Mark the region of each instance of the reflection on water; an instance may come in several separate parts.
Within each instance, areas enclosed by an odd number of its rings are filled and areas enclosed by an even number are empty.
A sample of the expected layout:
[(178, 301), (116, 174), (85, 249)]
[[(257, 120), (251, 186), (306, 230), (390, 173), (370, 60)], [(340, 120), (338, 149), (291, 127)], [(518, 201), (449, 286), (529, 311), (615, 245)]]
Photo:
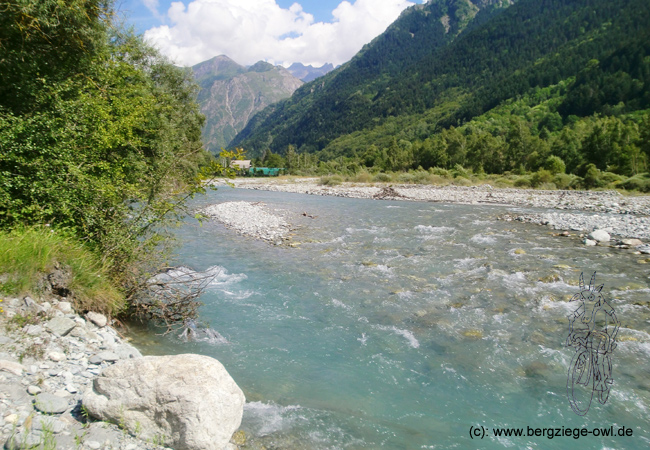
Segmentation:
[[(583, 437), (580, 448), (647, 448), (650, 443), (650, 426), (647, 421), (650, 398), (649, 272), (630, 251), (579, 246), (577, 239), (555, 237), (546, 228), (495, 221), (507, 208), (361, 200), (224, 189), (198, 201), (202, 204), (229, 200), (265, 201), (269, 207), (316, 215), (314, 220), (295, 214), (301, 227), (293, 237), (299, 248), (276, 247), (239, 236), (215, 223), (189, 224), (178, 233), (183, 243), (178, 263), (198, 271), (220, 269), (219, 279), (203, 295), (202, 317), (228, 343), (184, 342), (174, 336), (158, 337), (148, 334), (135, 338), (145, 354), (195, 352), (219, 358), (248, 396), (242, 427), (249, 435), (248, 448), (363, 449), (504, 448), (574, 448), (573, 438), (509, 437), (488, 436), (479, 444), (470, 440), (469, 427), (603, 427), (613, 425), (632, 427), (635, 436), (621, 438)], [(569, 327), (567, 318), (577, 306), (567, 301), (578, 291), (578, 278), (581, 272), (595, 272), (622, 324), (613, 364), (614, 383), (607, 405), (594, 402), (585, 418), (575, 415), (568, 403), (566, 389), (567, 371), (575, 350), (564, 346)]]

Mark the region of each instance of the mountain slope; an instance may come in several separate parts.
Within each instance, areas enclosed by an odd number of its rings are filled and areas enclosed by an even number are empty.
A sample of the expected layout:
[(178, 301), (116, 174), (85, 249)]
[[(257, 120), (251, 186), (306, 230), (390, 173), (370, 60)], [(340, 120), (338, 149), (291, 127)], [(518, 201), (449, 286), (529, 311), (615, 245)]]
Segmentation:
[(192, 69), (200, 89), (197, 100), (206, 119), (202, 133), (205, 148), (215, 153), (228, 144), (239, 131), (243, 129), (253, 115), (271, 104), (290, 96), (303, 82), (291, 75), (286, 69), (260, 61), (249, 68), (240, 65), (223, 55), (195, 65)]
[(604, 60), (632, 39), (646, 34), (650, 23), (650, 4), (645, 0), (623, 0), (616, 2), (601, 0), (520, 0), (509, 8), (504, 2), (447, 0), (433, 0), (427, 4), (410, 8), (380, 36), (362, 50), (350, 63), (313, 83), (303, 86), (291, 98), (260, 113), (233, 141), (255, 151), (268, 147), (281, 154), (290, 143), (304, 151), (317, 151), (327, 147), (335, 138), (379, 127), (388, 120), (423, 120), (424, 136), (467, 121), (489, 110), (505, 100), (522, 95), (534, 88), (549, 86), (576, 75), (593, 59)]
[(312, 152), (321, 149), (330, 141), (340, 135), (361, 129), (375, 119), (372, 106), (375, 98), (384, 90), (395, 83), (409, 67), (416, 65), (433, 52), (450, 44), (472, 23), (485, 20), (511, 4), (513, 0), (433, 0), (425, 5), (417, 5), (407, 9), (384, 33), (365, 46), (352, 60), (341, 67), (297, 90), (291, 98), (264, 111), (250, 123), (233, 141), (233, 145), (244, 145), (255, 154), (269, 146), (275, 151), (282, 152), (290, 143)]

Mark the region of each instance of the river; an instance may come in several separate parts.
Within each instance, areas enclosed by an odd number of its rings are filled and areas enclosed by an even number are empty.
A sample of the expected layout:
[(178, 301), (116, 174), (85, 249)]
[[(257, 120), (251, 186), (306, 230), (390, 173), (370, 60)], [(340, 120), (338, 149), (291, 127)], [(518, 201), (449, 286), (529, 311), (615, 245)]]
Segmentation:
[[(178, 233), (181, 244), (178, 263), (198, 271), (208, 271), (218, 275), (202, 297), (201, 319), (225, 338), (214, 342), (184, 342), (175, 336), (143, 335), (135, 340), (145, 354), (194, 352), (212, 356), (221, 361), (248, 397), (242, 427), (248, 437), (247, 448), (310, 449), (356, 449), (541, 448), (628, 449), (650, 447), (650, 336), (647, 329), (650, 322), (650, 265), (639, 264), (641, 257), (628, 250), (581, 246), (575, 238), (555, 237), (549, 229), (534, 225), (496, 221), (498, 214), (536, 210), (501, 206), (477, 206), (354, 199), (222, 188), (195, 201), (198, 206), (224, 201), (263, 201), (267, 206), (315, 216), (301, 219), (293, 240), (298, 247), (275, 246), (240, 236), (217, 223), (189, 221)], [(587, 415), (579, 416), (569, 406), (566, 377), (576, 349), (566, 346), (570, 316), (579, 303), (567, 301), (579, 291), (578, 280), (583, 271), (587, 284), (593, 273), (621, 323), (617, 346), (612, 355), (612, 388), (606, 404), (599, 404), (595, 395)], [(626, 426), (634, 435), (618, 437), (586, 436), (527, 436), (529, 429), (547, 429), (604, 428), (616, 431)], [(523, 428), (524, 437), (495, 436), (495, 428)]]

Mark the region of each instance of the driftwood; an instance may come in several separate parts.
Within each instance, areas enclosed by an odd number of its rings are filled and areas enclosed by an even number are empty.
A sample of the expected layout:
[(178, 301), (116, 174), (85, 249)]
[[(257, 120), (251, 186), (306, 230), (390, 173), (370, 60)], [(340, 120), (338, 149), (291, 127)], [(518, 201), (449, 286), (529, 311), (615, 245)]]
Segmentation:
[(198, 309), (202, 304), (198, 299), (204, 291), (220, 273), (205, 273), (195, 272), (183, 267), (179, 268), (169, 268), (148, 280), (145, 289), (141, 290), (137, 298), (132, 302), (136, 315), (144, 319), (166, 327), (166, 334), (178, 328), (187, 328), (187, 323), (194, 323), (198, 315)]
[(381, 191), (374, 195), (373, 196), (374, 199), (401, 198), (407, 198), (407, 197), (399, 193), (391, 186), (387, 187), (384, 187)]

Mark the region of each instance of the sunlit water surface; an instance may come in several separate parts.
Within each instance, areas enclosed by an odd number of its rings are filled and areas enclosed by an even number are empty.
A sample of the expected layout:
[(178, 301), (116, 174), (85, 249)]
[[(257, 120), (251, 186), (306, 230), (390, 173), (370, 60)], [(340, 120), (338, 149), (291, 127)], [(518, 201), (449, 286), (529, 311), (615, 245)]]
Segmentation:
[[(212, 356), (221, 361), (248, 397), (241, 428), (247, 432), (249, 448), (331, 449), (565, 448), (620, 449), (650, 447), (650, 307), (650, 265), (643, 265), (631, 251), (579, 246), (577, 239), (556, 237), (545, 227), (496, 221), (498, 215), (518, 208), (362, 200), (222, 188), (196, 201), (196, 207), (224, 201), (264, 201), (268, 207), (315, 215), (314, 220), (297, 214), (296, 248), (278, 247), (240, 236), (218, 224), (190, 222), (178, 232), (182, 243), (178, 264), (219, 274), (203, 296), (202, 319), (226, 339), (215, 342), (185, 342), (173, 335), (162, 337), (144, 333), (135, 340), (145, 354), (194, 352)], [(594, 400), (585, 418), (572, 412), (567, 399), (567, 372), (575, 351), (563, 345), (569, 332), (568, 316), (578, 305), (566, 301), (578, 291), (578, 278), (583, 270), (588, 281), (593, 272), (622, 324), (613, 358), (613, 389), (605, 406)], [(495, 437), (492, 427), (631, 427), (633, 437), (554, 437)], [(488, 432), (482, 441), (470, 439), (470, 426), (484, 426)]]

